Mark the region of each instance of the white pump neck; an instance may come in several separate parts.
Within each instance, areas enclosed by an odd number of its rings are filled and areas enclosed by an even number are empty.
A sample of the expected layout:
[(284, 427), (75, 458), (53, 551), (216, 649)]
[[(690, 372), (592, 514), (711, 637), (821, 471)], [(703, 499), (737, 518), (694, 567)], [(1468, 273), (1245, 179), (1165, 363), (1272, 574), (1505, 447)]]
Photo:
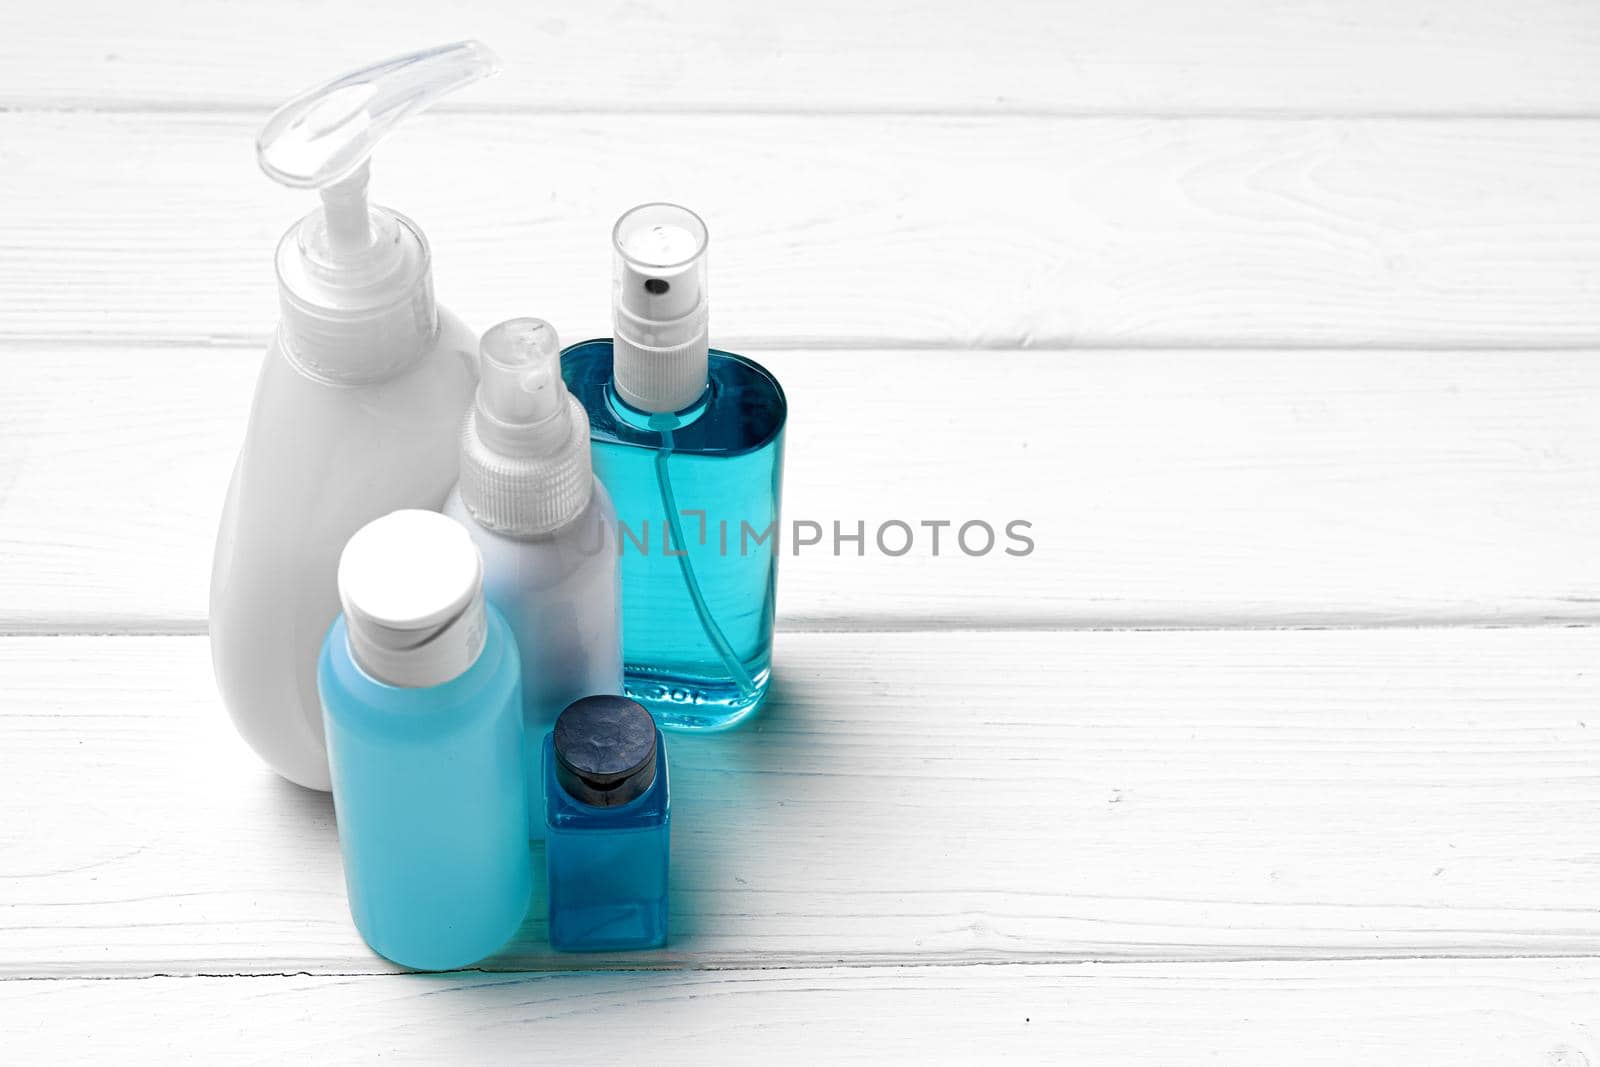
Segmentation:
[(348, 176), (320, 189), (328, 243), (328, 250), (334, 257), (354, 259), (366, 254), (372, 245), (373, 236), (366, 190), (370, 180), (370, 160), (364, 162)]

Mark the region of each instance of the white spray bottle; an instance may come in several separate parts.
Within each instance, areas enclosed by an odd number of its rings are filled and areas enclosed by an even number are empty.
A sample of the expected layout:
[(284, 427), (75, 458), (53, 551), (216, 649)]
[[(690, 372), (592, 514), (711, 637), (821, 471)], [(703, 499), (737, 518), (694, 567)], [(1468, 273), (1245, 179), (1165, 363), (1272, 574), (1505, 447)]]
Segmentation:
[(527, 318), (506, 321), (486, 331), (481, 344), (481, 385), (461, 432), (460, 482), (442, 509), (465, 527), (483, 557), (485, 596), (507, 619), (520, 651), (523, 673), (524, 720), (532, 837), (543, 837), (543, 778), (538, 765), (545, 738), (562, 710), (584, 696), (622, 693), (620, 593), (616, 514), (606, 489), (593, 474), (588, 417), (563, 384), (557, 332), (543, 320)]
[(289, 230), (275, 252), (282, 316), (258, 379), (246, 437), (228, 491), (213, 562), (210, 605), (210, 645), (220, 692), (239, 733), (276, 772), (301, 785), (326, 791), (330, 786), (315, 672), (321, 638), (339, 611), (336, 572), (340, 552), (350, 536), (372, 519), (401, 508), (438, 509), (457, 477), (457, 432), (476, 385), (475, 337), (460, 320), (435, 304), (428, 243), (413, 221), (367, 201), (368, 158), (380, 140), (404, 119), (451, 92), (496, 72), (498, 62), (482, 44), (469, 41), (391, 59), (310, 90), (275, 111), (257, 141), (259, 163), (267, 174), (287, 186), (319, 190), (323, 204)]

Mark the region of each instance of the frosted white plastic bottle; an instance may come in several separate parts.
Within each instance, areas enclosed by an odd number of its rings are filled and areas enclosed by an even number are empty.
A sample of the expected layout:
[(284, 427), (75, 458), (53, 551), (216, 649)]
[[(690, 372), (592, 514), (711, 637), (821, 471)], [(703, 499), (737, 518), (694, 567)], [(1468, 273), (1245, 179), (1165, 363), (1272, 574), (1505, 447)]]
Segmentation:
[(481, 384), (461, 432), (460, 482), (443, 511), (464, 525), (483, 556), (485, 594), (507, 619), (520, 651), (523, 674), (525, 756), (531, 815), (530, 836), (543, 837), (543, 781), (538, 766), (544, 740), (562, 709), (583, 696), (622, 693), (620, 591), (615, 510), (605, 489), (592, 472), (588, 416), (562, 383), (559, 338), (548, 322), (526, 318), (503, 322), (485, 333), (481, 346)]
[(258, 379), (246, 435), (227, 495), (213, 562), (210, 607), (211, 648), (219, 691), (240, 734), (275, 771), (303, 787), (330, 788), (316, 675), (320, 638), (339, 612), (336, 573), (340, 550), (359, 527), (395, 509), (440, 507), (457, 476), (457, 432), (476, 385), (475, 337), (460, 320), (435, 305), (428, 243), (410, 219), (367, 202), (368, 156), (393, 126), (443, 95), (495, 72), (496, 59), (478, 42), (464, 42), (388, 60), (304, 93), (273, 113), (258, 139), (258, 159), (268, 175), (288, 186), (319, 189), (323, 205), (289, 230), (275, 252), (282, 316)]

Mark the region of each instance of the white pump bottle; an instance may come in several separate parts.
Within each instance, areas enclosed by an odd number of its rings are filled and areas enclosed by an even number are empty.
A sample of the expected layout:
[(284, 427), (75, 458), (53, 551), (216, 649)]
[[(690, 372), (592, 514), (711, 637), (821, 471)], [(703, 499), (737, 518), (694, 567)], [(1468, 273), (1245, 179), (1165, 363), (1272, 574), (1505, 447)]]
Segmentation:
[(378, 142), (400, 122), (448, 93), (495, 73), (498, 61), (482, 44), (469, 41), (391, 59), (306, 92), (274, 112), (257, 140), (258, 158), (264, 172), (286, 186), (320, 190), (322, 205), (286, 232), (275, 253), (282, 317), (259, 376), (246, 435), (229, 488), (213, 558), (209, 630), (215, 671), (224, 702), (241, 735), (276, 772), (304, 787), (330, 788), (316, 675), (320, 641), (340, 609), (335, 574), (342, 546), (364, 524), (395, 509), (440, 507), (457, 476), (456, 435), (476, 384), (475, 337), (460, 320), (434, 303), (429, 246), (417, 226), (402, 215), (367, 202), (368, 159)]
[(620, 593), (616, 514), (606, 489), (593, 474), (588, 416), (563, 383), (557, 332), (543, 320), (524, 318), (501, 323), (484, 334), (481, 347), (481, 384), (461, 432), (460, 483), (444, 505), (444, 513), (464, 525), (483, 557), (485, 595), (506, 618), (519, 646), (523, 673), (524, 717), (532, 836), (543, 837), (543, 778), (537, 765), (545, 737), (566, 705), (585, 696), (622, 693)]

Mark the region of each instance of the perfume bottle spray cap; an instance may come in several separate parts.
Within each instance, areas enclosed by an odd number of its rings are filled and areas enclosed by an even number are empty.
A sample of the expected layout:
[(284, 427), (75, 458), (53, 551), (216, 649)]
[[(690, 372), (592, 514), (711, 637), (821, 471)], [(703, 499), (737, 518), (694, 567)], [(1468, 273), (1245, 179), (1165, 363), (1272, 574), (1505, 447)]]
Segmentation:
[(480, 346), (480, 382), (474, 406), (468, 412), (462, 434), (460, 489), (463, 504), (479, 525), (515, 537), (536, 537), (559, 529), (578, 518), (593, 495), (593, 478), (588, 419), (580, 403), (568, 393), (561, 375), (559, 338), (552, 325), (536, 318), (520, 318), (502, 322), (485, 333)]
[(439, 513), (419, 510), (399, 510), (367, 523), (350, 538), (341, 555), (336, 576), (352, 658), (370, 677), (392, 686), (414, 688), (437, 686), (458, 677), (475, 663), (486, 643), (486, 619), (481, 556), (463, 527)]
[(572, 798), (594, 806), (611, 807), (623, 805), (643, 794), (655, 780), (658, 756), (658, 733), (650, 713), (634, 700), (614, 695), (593, 695), (571, 703), (558, 717), (553, 733), (557, 780)]
[(368, 203), (369, 157), (382, 139), (404, 120), (449, 93), (497, 72), (499, 62), (481, 42), (466, 41), (389, 59), (301, 93), (274, 112), (257, 138), (257, 158), (264, 173), (288, 187), (319, 190), (323, 205), (292, 227), (279, 243), (276, 256), (281, 312), (280, 340), (288, 354), (314, 375), (340, 382), (369, 381), (389, 375), (420, 355), (437, 331), (437, 307), (433, 296), (429, 248), (420, 230), (402, 215)]
[(647, 412), (674, 412), (690, 406), (705, 392), (708, 374), (707, 226), (694, 212), (674, 204), (655, 203), (638, 206), (624, 214), (614, 226), (613, 369), (615, 389), (627, 404)]

